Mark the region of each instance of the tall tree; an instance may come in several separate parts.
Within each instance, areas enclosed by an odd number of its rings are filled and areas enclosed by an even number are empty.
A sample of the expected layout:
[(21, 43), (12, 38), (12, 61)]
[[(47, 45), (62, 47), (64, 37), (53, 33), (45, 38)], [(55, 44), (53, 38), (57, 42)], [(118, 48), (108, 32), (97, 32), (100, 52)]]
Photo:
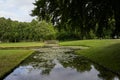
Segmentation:
[[(35, 6), (34, 10), (32, 10), (32, 16), (38, 16), (40, 20), (43, 19), (47, 20), (51, 20), (53, 23), (58, 25), (58, 30), (62, 29), (63, 30), (73, 32), (75, 33), (78, 32), (82, 39), (85, 37), (89, 38), (88, 37), (91, 30), (95, 33), (96, 33), (98, 37), (104, 37), (108, 34), (105, 33), (109, 30), (106, 29), (113, 31), (113, 28), (109, 28), (109, 22), (113, 17), (113, 15), (115, 20), (116, 26), (112, 26), (116, 28), (115, 29), (113, 33), (115, 35), (119, 36), (120, 27), (120, 17), (119, 13), (120, 13), (119, 7), (120, 9), (119, 3), (118, 1), (108, 0), (99, 0), (101, 1), (93, 0), (36, 0), (34, 4)], [(111, 34), (112, 33), (109, 33), (109, 37)]]
[(119, 39), (120, 33), (120, 4), (119, 6), (120, 2), (117, 0), (110, 0), (111, 2), (112, 7), (113, 9), (115, 20), (115, 29), (113, 35), (113, 36), (117, 36)]

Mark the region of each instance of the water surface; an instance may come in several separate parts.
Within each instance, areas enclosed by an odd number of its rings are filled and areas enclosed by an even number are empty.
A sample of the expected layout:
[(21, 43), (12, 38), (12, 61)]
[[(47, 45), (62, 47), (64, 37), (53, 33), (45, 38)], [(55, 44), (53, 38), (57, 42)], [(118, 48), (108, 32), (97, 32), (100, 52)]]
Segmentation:
[(78, 56), (74, 54), (73, 53), (75, 52), (70, 49), (64, 48), (40, 48), (42, 49), (37, 49), (35, 54), (32, 55), (28, 58), (17, 68), (9, 75), (3, 80), (120, 80), (120, 78), (115, 74), (93, 63), (87, 60), (82, 57)]

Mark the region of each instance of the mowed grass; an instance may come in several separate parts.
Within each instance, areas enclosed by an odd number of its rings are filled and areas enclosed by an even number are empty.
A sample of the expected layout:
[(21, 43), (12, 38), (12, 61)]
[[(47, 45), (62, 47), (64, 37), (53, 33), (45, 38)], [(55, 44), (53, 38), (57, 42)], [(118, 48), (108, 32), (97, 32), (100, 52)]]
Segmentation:
[(34, 52), (35, 51), (29, 50), (0, 50), (0, 79), (7, 73), (11, 71), (13, 68), (19, 64), (20, 64), (21, 60), (22, 61)]
[[(19, 64), (20, 64), (21, 60), (22, 61), (27, 57), (33, 53), (35, 51), (29, 50), (22, 50), (22, 49), (23, 48), (32, 47), (40, 47), (44, 46), (44, 43), (40, 42), (20, 42), (16, 43), (0, 43), (0, 49), (7, 49), (5, 50), (0, 50), (0, 79), (5, 75), (7, 75), (5, 74), (11, 71), (11, 70)], [(17, 48), (21, 48), (18, 51)]]
[(79, 50), (75, 52), (79, 55), (81, 55), (101, 65), (113, 71), (120, 73), (120, 40), (118, 39), (114, 40), (114, 39), (109, 40), (110, 39), (106, 40), (85, 40), (73, 41), (61, 42), (60, 45), (65, 46), (85, 46), (89, 47), (88, 49), (80, 50)]
[(0, 43), (0, 48), (13, 47), (39, 47), (44, 46), (44, 43), (40, 42), (20, 42), (16, 43)]

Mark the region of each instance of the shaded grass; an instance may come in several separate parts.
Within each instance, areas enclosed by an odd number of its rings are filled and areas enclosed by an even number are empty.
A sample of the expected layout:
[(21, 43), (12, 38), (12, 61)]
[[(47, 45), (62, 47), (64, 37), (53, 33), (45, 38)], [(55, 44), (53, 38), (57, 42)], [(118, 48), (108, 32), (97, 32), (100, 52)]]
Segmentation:
[(29, 50), (0, 50), (0, 79), (4, 77), (4, 75), (5, 75), (9, 72), (14, 68), (16, 68), (14, 67), (20, 64), (20, 62), (21, 62), (35, 51)]
[(75, 46), (89, 46), (89, 49), (83, 50), (79, 50), (75, 52), (79, 55), (81, 55), (101, 65), (113, 71), (120, 73), (120, 41), (119, 39), (117, 40), (87, 40), (75, 41), (61, 42), (60, 45), (67, 46), (72, 46), (70, 45)]
[(16, 43), (0, 43), (0, 48), (15, 47), (37, 47), (38, 46), (39, 47), (44, 46), (44, 43), (40, 42), (20, 42)]

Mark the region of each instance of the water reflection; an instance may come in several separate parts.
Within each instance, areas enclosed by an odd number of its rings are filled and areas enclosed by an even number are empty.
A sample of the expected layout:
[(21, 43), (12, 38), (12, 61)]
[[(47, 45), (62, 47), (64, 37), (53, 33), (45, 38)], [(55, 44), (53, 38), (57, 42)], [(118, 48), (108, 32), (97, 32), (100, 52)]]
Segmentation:
[(69, 50), (71, 49), (55, 48), (46, 48), (42, 49), (36, 51), (39, 51), (32, 55), (27, 59), (17, 68), (9, 75), (3, 80), (120, 80), (120, 78), (116, 75), (97, 65), (95, 65), (89, 61), (83, 58), (73, 54), (73, 51)]

